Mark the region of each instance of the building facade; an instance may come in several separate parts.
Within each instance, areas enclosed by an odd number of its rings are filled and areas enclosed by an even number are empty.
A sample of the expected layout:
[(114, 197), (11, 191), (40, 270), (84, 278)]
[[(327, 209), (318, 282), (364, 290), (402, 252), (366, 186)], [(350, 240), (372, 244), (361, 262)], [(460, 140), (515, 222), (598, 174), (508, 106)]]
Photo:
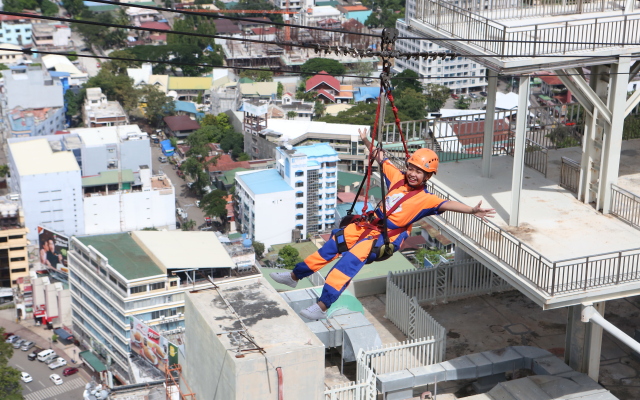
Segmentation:
[(128, 117), (122, 106), (118, 101), (108, 101), (106, 95), (102, 93), (101, 88), (88, 88), (86, 91), (86, 97), (83, 109), (83, 117), (84, 125), (88, 127), (105, 127), (123, 125), (128, 124)]
[(320, 143), (315, 145), (284, 148), (279, 146), (276, 150), (276, 169), (269, 170), (240, 172), (236, 174), (236, 192), (238, 200), (235, 206), (237, 221), (241, 230), (255, 240), (263, 243), (267, 246), (299, 240), (313, 234), (331, 229), (335, 219), (335, 211), (337, 187), (337, 169), (338, 155), (328, 144)]
[(22, 17), (6, 15), (2, 15), (0, 18), (0, 41), (20, 46), (29, 45), (32, 43), (32, 19)]
[(24, 224), (24, 217), (18, 203), (13, 201), (5, 201), (0, 203), (0, 288), (15, 287), (18, 279), (29, 275), (29, 269), (27, 247), (28, 242), (26, 237), (27, 231)]
[[(417, 59), (397, 59), (394, 67), (399, 73), (407, 69), (414, 71), (422, 78), (421, 82), (423, 85), (434, 84), (446, 86), (455, 93), (468, 93), (474, 91), (487, 91), (486, 67), (475, 61), (464, 57), (449, 58), (445, 59), (439, 58), (434, 60), (421, 57)], [(446, 48), (427, 40), (409, 39), (405, 40), (397, 40), (396, 49), (402, 52), (449, 52)], [(400, 37), (414, 37), (420, 34), (414, 30), (410, 30), (404, 19), (397, 19), (396, 24)], [(408, 0), (406, 10), (408, 20), (415, 13), (415, 0)]]
[[(73, 330), (80, 341), (99, 356), (101, 360), (116, 376), (122, 383), (136, 383), (129, 374), (130, 334), (130, 317), (137, 317), (162, 335), (177, 334), (184, 331), (184, 300), (186, 291), (211, 287), (210, 281), (198, 277), (190, 280), (189, 272), (172, 272), (178, 270), (190, 269), (202, 271), (205, 276), (212, 274), (211, 270), (221, 268), (228, 271), (235, 265), (212, 232), (152, 232), (148, 231), (72, 238), (70, 242), (69, 261)], [(176, 247), (187, 251), (174, 258)]]

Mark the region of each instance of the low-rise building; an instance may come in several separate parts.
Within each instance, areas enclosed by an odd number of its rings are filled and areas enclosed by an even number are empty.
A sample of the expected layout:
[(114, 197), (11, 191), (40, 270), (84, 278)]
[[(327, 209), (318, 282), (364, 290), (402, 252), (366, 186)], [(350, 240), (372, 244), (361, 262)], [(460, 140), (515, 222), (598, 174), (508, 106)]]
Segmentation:
[(335, 211), (337, 187), (337, 167), (338, 155), (332, 147), (325, 143), (319, 143), (314, 145), (293, 147), (277, 147), (276, 152), (276, 169), (242, 172), (236, 173), (236, 192), (238, 200), (236, 206), (236, 221), (242, 232), (247, 233), (252, 239), (264, 243), (267, 248), (273, 244), (292, 242), (316, 233), (331, 229), (335, 221)]
[(13, 65), (9, 70), (1, 71), (4, 79), (4, 87), (0, 95), (0, 101), (3, 117), (2, 119), (9, 138), (48, 135), (64, 129), (65, 119), (64, 112), (63, 81), (69, 78), (54, 77), (40, 66)]
[(168, 90), (175, 92), (175, 100), (195, 101), (200, 96), (204, 96), (206, 92), (210, 92), (212, 85), (212, 77), (182, 77), (170, 76), (168, 82)]
[(28, 243), (27, 238), (27, 234), (28, 230), (25, 226), (23, 213), (18, 201), (3, 200), (0, 204), (0, 288), (16, 287), (18, 279), (29, 276), (29, 269), (27, 247)]
[(87, 88), (85, 102), (83, 108), (83, 120), (86, 127), (104, 127), (121, 125), (125, 125), (129, 123), (127, 114), (120, 103), (116, 101), (108, 101), (106, 95), (102, 93), (102, 88)]
[(165, 131), (166, 136), (173, 136), (179, 138), (185, 138), (200, 128), (200, 124), (186, 115), (179, 116), (172, 116), (164, 117), (163, 120), (166, 124)]
[[(0, 15), (0, 34), (3, 42), (21, 46), (31, 45), (32, 41), (32, 25), (33, 19), (19, 16), (5, 15)], [(38, 15), (34, 13), (34, 18)]]
[(47, 70), (51, 72), (54, 71), (60, 74), (69, 73), (68, 84), (71, 86), (81, 86), (87, 82), (88, 78), (88, 74), (81, 71), (65, 56), (55, 54), (51, 54), (42, 57), (42, 62)]
[(169, 335), (184, 331), (185, 292), (212, 287), (207, 277), (215, 278), (229, 276), (235, 264), (213, 232), (182, 232), (138, 231), (108, 235), (73, 237), (70, 242), (69, 263), (73, 330), (78, 340), (97, 354), (100, 359), (122, 383), (139, 383), (130, 375), (129, 360), (131, 334), (130, 317), (135, 317), (162, 335)]
[(72, 47), (70, 42), (71, 34), (71, 30), (68, 25), (60, 24), (39, 23), (39, 24), (32, 24), (32, 39), (34, 46), (41, 50), (52, 49), (67, 49)]
[[(7, 66), (12, 65), (23, 63), (25, 60), (24, 54), (22, 52), (22, 47), (20, 46), (8, 43), (0, 43), (0, 47), (4, 50), (0, 50), (0, 63), (7, 65)], [(14, 51), (7, 49), (12, 49), (16, 51)]]

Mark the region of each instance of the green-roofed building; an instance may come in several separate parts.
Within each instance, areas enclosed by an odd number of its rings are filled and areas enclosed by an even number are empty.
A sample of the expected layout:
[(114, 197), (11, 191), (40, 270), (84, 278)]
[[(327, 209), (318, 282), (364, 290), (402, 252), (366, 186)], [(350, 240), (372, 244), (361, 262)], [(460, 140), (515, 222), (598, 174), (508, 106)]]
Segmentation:
[(249, 169), (240, 167), (227, 171), (225, 171), (222, 175), (215, 178), (219, 189), (228, 191), (232, 187), (235, 185), (235, 177), (238, 172), (249, 171)]
[[(92, 12), (97, 13), (112, 12), (116, 12), (121, 6), (93, 2), (89, 1), (83, 1), (84, 5)], [(157, 5), (153, 2), (134, 2), (128, 3), (132, 6), (138, 5), (149, 6), (153, 7)]]
[(121, 170), (110, 170), (101, 172), (96, 176), (82, 177), (82, 187), (85, 188), (85, 193), (91, 193), (91, 190), (87, 190), (86, 188), (95, 188), (96, 191), (105, 191), (108, 193), (109, 190), (130, 190), (132, 185), (135, 183), (135, 177), (131, 169), (125, 169)]
[[(136, 383), (135, 377), (128, 376), (132, 317), (144, 322), (158, 333), (166, 335), (184, 331), (184, 300), (186, 291), (207, 289), (212, 286), (206, 277), (228, 276), (236, 264), (213, 232), (151, 231), (134, 232), (78, 237), (71, 237), (68, 255), (69, 281), (71, 295), (73, 332), (77, 339), (92, 346), (91, 351), (84, 353), (86, 362), (97, 372), (104, 364), (112, 372), (120, 376), (125, 382)], [(91, 179), (100, 179), (101, 184), (113, 182), (108, 173)]]

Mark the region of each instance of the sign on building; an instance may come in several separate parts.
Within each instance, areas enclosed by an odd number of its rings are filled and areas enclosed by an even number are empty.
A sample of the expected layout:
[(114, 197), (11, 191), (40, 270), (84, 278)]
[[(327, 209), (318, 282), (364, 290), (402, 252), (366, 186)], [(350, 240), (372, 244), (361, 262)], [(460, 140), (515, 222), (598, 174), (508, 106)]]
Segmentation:
[(39, 250), (40, 263), (43, 268), (53, 270), (68, 275), (67, 255), (69, 246), (69, 238), (63, 235), (40, 226), (37, 227), (38, 234)]
[(130, 317), (131, 330), (130, 341), (131, 351), (144, 359), (163, 373), (167, 371), (169, 365), (177, 364), (177, 347), (171, 343), (164, 337), (140, 320), (134, 317)]

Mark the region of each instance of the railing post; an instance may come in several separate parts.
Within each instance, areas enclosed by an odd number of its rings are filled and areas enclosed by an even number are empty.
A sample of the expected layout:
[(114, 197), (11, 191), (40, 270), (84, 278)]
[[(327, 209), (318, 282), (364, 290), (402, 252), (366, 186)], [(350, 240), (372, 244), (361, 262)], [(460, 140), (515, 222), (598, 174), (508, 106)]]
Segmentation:
[(622, 44), (621, 47), (624, 48), (625, 46), (626, 36), (626, 32), (628, 16), (626, 14), (624, 17), (623, 29), (622, 33), (623, 32)]
[(554, 262), (553, 265), (552, 273), (551, 286), (551, 296), (554, 296), (555, 291), (555, 287), (556, 269), (556, 262)]
[(536, 23), (534, 31), (534, 41), (533, 52), (533, 56), (536, 56), (537, 42), (538, 29), (538, 25)]
[(506, 40), (506, 33), (507, 35), (506, 28), (508, 27), (504, 26), (503, 27), (502, 44), (502, 48), (501, 53), (502, 57), (500, 58), (504, 59), (505, 54)]
[(595, 20), (593, 27), (593, 50), (595, 50), (596, 46), (596, 40), (598, 25), (598, 20), (596, 17)]
[(616, 286), (619, 282), (620, 275), (621, 269), (621, 252), (618, 252), (618, 260), (617, 267), (616, 282)]
[(565, 33), (563, 50), (563, 54), (567, 53), (566, 52), (567, 41), (568, 31), (568, 21), (566, 21), (565, 24)]
[(583, 284), (583, 289), (586, 290), (587, 286), (587, 276), (589, 261), (589, 257), (586, 257), (584, 273), (583, 278), (584, 283)]

